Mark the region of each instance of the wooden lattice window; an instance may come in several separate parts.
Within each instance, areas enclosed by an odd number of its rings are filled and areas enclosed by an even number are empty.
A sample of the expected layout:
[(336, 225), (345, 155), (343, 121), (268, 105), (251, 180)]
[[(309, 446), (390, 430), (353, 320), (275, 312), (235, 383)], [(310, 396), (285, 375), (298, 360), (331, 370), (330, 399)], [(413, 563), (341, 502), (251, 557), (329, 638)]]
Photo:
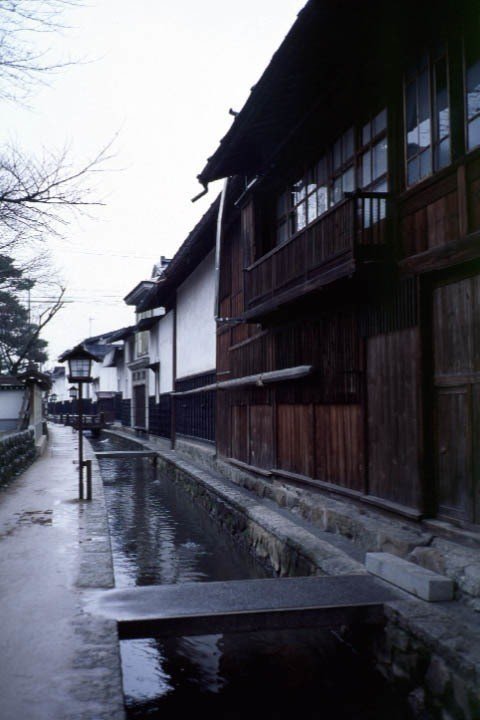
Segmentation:
[(405, 85), (405, 121), (406, 143), (406, 185), (413, 185), (434, 172), (446, 167), (451, 161), (451, 147), (450, 136), (451, 132), (449, 90), (448, 83), (448, 60), (446, 47), (442, 45), (434, 52), (422, 54), (415, 66), (410, 69), (406, 76)]

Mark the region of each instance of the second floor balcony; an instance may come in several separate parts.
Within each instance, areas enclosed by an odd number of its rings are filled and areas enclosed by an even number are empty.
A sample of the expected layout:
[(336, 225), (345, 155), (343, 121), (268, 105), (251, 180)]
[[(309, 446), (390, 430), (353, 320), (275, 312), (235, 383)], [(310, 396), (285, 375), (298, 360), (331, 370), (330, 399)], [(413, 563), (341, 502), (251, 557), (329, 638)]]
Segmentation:
[(362, 263), (382, 260), (386, 256), (388, 229), (390, 217), (390, 199), (387, 193), (352, 193), (288, 241), (276, 247), (245, 269), (245, 315), (247, 319), (254, 319), (283, 305), (340, 279), (353, 275)]

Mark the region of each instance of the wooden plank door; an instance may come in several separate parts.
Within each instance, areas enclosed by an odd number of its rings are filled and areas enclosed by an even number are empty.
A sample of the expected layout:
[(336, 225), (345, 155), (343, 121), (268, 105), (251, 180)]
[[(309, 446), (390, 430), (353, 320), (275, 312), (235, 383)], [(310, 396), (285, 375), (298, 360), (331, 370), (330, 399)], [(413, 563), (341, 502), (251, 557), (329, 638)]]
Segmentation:
[(272, 406), (268, 405), (252, 405), (249, 409), (249, 414), (250, 464), (254, 466), (268, 470), (272, 468), (274, 463), (273, 454), (273, 413)]
[(144, 384), (133, 386), (134, 404), (134, 427), (146, 428), (146, 389)]
[(419, 411), (420, 404), (418, 379), (419, 375), (419, 331), (417, 326), (378, 335), (367, 339), (368, 451), (369, 494), (417, 510), (421, 510), (421, 480), (419, 458), (419, 449), (421, 430)]
[(433, 291), (433, 355), (434, 377), (434, 453), (437, 512), (440, 517), (470, 523), (480, 523), (479, 443), (480, 433), (479, 401), (480, 397), (480, 275), (438, 286)]

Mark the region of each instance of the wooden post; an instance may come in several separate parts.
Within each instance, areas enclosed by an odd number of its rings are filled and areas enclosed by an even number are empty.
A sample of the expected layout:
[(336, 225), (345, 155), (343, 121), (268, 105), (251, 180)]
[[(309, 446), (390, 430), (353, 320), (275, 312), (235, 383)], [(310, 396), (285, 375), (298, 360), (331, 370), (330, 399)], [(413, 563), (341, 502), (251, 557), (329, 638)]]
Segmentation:
[(86, 498), (88, 502), (92, 500), (92, 460), (85, 460), (84, 463), (87, 471), (86, 476), (86, 486), (87, 494)]
[(83, 487), (83, 418), (82, 413), (83, 409), (82, 404), (82, 384), (80, 381), (78, 384), (78, 432), (79, 434), (78, 439), (79, 461), (78, 459), (79, 473), (79, 500), (84, 500)]

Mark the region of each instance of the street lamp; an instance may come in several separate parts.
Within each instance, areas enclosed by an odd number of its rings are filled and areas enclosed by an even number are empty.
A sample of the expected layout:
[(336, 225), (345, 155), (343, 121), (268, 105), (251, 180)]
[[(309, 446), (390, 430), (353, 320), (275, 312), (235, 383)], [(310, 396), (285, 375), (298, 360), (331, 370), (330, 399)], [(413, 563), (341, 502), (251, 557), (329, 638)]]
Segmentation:
[[(68, 381), (72, 383), (78, 383), (78, 430), (79, 452), (79, 499), (84, 500), (83, 485), (83, 469), (84, 465), (83, 454), (83, 419), (82, 396), (82, 387), (84, 383), (92, 382), (91, 369), (93, 361), (98, 361), (98, 358), (87, 350), (82, 344), (75, 346), (71, 351), (64, 352), (58, 359), (62, 362), (67, 361), (69, 370)], [(87, 500), (91, 500), (91, 488), (88, 481), (89, 476), (87, 472)], [(74, 399), (73, 390), (77, 396), (76, 388), (69, 388), (69, 396)]]

